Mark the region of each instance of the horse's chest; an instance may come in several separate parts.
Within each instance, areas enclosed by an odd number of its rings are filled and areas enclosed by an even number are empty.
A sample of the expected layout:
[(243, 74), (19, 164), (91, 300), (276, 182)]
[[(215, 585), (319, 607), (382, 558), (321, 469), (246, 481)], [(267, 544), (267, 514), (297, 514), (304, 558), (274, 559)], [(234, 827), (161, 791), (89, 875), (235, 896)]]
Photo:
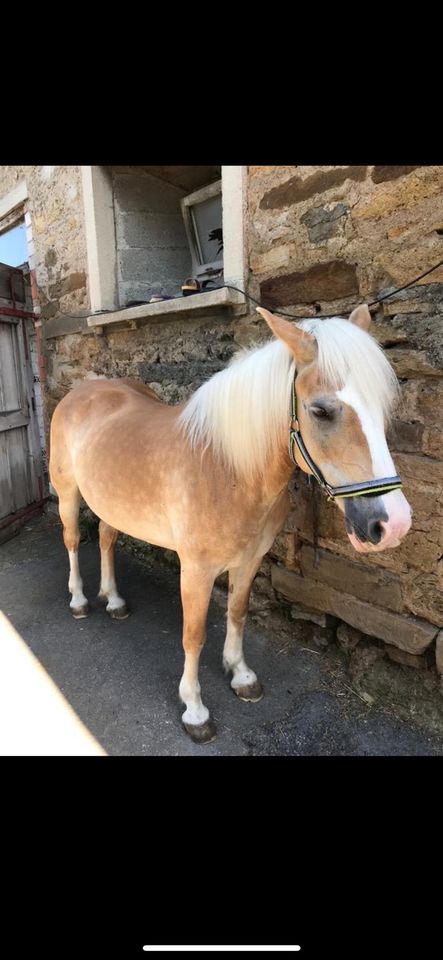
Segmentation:
[(276, 536), (281, 529), (288, 512), (289, 506), (288, 494), (285, 490), (279, 498), (270, 504), (262, 504), (253, 509), (245, 510), (243, 514), (238, 516), (234, 531), (232, 544), (240, 555), (251, 557), (264, 555), (270, 548)]

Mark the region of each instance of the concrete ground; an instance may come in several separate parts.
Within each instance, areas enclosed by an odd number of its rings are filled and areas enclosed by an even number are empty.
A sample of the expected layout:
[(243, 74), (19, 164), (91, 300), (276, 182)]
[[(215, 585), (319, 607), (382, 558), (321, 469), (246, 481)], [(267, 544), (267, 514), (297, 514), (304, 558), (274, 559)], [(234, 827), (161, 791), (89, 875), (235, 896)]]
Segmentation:
[(251, 623), (246, 632), (246, 659), (265, 685), (265, 698), (258, 704), (243, 703), (235, 697), (220, 664), (226, 623), (223, 610), (213, 603), (208, 618), (208, 640), (202, 655), (200, 676), (203, 698), (217, 725), (218, 739), (207, 747), (193, 744), (182, 729), (178, 688), (183, 662), (181, 643), (181, 609), (177, 574), (157, 568), (153, 571), (120, 549), (117, 555), (117, 576), (119, 587), (133, 614), (125, 621), (111, 621), (96, 598), (99, 580), (99, 553), (97, 543), (81, 544), (80, 562), (85, 591), (93, 610), (87, 619), (73, 620), (68, 607), (68, 562), (57, 520), (48, 515), (28, 523), (17, 536), (0, 546), (0, 606), (83, 721), (109, 755), (227, 756), (302, 755), (442, 755), (443, 739), (376, 706), (370, 707), (351, 693), (349, 685), (331, 678), (323, 665), (327, 656), (297, 644), (289, 650), (279, 650), (279, 645)]

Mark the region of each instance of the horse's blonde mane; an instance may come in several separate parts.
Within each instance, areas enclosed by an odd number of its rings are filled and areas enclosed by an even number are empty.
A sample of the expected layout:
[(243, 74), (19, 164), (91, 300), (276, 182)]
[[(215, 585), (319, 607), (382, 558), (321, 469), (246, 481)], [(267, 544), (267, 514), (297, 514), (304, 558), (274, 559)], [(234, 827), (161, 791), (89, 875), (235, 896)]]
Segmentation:
[[(180, 422), (193, 446), (212, 446), (213, 451), (236, 473), (249, 478), (265, 473), (271, 459), (275, 457), (287, 429), (291, 388), (296, 371), (294, 358), (287, 347), (278, 339), (264, 346), (250, 350), (239, 351), (228, 366), (205, 383), (192, 395), (180, 417)], [(313, 319), (301, 321), (298, 325), (315, 336), (318, 346), (318, 369), (320, 378), (326, 389), (337, 390), (347, 385), (359, 395), (367, 408), (387, 418), (397, 395), (397, 380), (389, 363), (376, 341), (360, 328), (341, 318), (335, 317), (327, 320)]]

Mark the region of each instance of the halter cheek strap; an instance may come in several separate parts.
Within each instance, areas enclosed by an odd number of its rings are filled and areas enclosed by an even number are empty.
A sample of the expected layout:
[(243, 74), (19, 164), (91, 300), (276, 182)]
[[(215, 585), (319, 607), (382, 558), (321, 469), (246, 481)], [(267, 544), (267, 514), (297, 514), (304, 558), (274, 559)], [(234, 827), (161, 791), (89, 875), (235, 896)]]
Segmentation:
[(341, 499), (359, 496), (373, 496), (402, 488), (401, 479), (397, 476), (372, 480), (333, 487), (325, 479), (319, 467), (315, 464), (308, 451), (301, 435), (299, 423), (297, 417), (297, 404), (295, 382), (294, 378), (291, 394), (291, 405), (289, 427), (289, 455), (294, 464), (298, 465), (293, 451), (296, 445), (304, 461), (327, 496), (329, 500)]

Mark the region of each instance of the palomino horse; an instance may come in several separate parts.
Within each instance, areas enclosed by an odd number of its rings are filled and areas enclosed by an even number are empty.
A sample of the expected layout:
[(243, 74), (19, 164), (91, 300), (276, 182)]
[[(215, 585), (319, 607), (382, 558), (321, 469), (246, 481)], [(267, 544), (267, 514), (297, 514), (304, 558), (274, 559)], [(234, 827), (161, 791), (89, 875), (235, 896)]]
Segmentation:
[(71, 614), (80, 619), (89, 611), (78, 566), (80, 499), (84, 499), (100, 520), (101, 579), (100, 594), (111, 617), (122, 618), (127, 615), (125, 602), (118, 593), (114, 572), (114, 549), (118, 531), (177, 552), (180, 558), (185, 662), (178, 693), (186, 707), (183, 716), (184, 727), (196, 742), (206, 743), (215, 738), (215, 727), (201, 698), (198, 668), (211, 592), (216, 576), (229, 570), (227, 632), (223, 656), (224, 669), (232, 672), (231, 687), (242, 700), (258, 702), (264, 693), (256, 675), (246, 664), (243, 653), (243, 636), (251, 584), (262, 560), (283, 525), (289, 508), (287, 485), (295, 464), (288, 452), (288, 414), (293, 396), (289, 451), (300, 468), (317, 476), (344, 514), (349, 539), (358, 552), (373, 552), (396, 546), (411, 526), (411, 510), (402, 492), (385, 439), (385, 424), (398, 389), (394, 373), (378, 344), (367, 332), (371, 318), (367, 306), (360, 306), (347, 321), (341, 318), (304, 320), (297, 325), (259, 309), (277, 339), (260, 348), (238, 354), (232, 363), (200, 387), (187, 402), (171, 407), (161, 402), (150, 388), (129, 380), (95, 380), (76, 386), (59, 404), (52, 419), (50, 477), (59, 498), (59, 508), (70, 565)]

